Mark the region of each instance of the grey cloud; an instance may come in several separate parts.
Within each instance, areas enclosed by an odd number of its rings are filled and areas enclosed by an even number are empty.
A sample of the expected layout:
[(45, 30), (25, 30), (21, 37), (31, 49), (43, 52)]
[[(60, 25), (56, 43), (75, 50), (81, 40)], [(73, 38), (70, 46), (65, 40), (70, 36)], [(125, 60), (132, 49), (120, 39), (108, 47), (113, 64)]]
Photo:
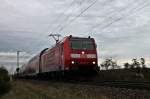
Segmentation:
[[(150, 47), (148, 46), (150, 41), (149, 35), (150, 27), (149, 29), (150, 23), (150, 7), (144, 8), (134, 13), (136, 9), (146, 4), (150, 3), (149, 1), (145, 0), (122, 0), (124, 1), (116, 0), (98, 0), (95, 5), (90, 8), (83, 14), (70, 24), (68, 25), (72, 19), (76, 18), (83, 10), (91, 4), (95, 0), (34, 0), (24, 0), (26, 1), (20, 0), (0, 0), (0, 52), (14, 52), (18, 50), (22, 50), (28, 52), (32, 54), (36, 54), (46, 47), (49, 47), (55, 43), (55, 42), (47, 36), (51, 33), (59, 33), (63, 36), (69, 35), (71, 34), (77, 36), (83, 36), (88, 37), (88, 34), (95, 38), (98, 46), (98, 52), (100, 58), (111, 57), (121, 58), (123, 57), (127, 58), (134, 57), (140, 57), (142, 56), (149, 57), (149, 53)], [(0, 56), (0, 59), (2, 59), (1, 63), (5, 62), (6, 63), (15, 65), (15, 56), (8, 57), (4, 56)], [(114, 20), (120, 19), (118, 18), (122, 19), (114, 23)], [(64, 26), (61, 32), (58, 30)], [(26, 57), (22, 61), (30, 58)]]

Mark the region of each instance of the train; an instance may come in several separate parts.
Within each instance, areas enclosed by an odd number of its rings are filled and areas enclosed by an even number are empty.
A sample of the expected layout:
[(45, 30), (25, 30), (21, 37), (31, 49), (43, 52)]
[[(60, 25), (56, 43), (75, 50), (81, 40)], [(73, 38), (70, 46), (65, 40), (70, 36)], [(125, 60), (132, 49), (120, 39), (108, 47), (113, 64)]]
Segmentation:
[(76, 37), (71, 35), (65, 37), (61, 40), (55, 44), (56, 45), (50, 48), (46, 48), (40, 52), (40, 53), (29, 60), (27, 64), (23, 65), (19, 70), (19, 75), (24, 76), (35, 76), (41, 74), (54, 74), (52, 75), (59, 73), (64, 74), (65, 72), (78, 71), (97, 71), (98, 67), (98, 63), (97, 46), (95, 40), (89, 36), (90, 37)]

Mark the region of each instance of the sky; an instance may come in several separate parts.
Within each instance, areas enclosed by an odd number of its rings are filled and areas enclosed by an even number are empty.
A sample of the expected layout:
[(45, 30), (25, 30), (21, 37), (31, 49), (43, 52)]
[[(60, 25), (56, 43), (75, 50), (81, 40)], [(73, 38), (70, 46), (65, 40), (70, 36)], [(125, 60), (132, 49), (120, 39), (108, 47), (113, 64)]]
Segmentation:
[(110, 57), (120, 61), (120, 63), (131, 60), (133, 58), (138, 58), (142, 57), (146, 58), (148, 64), (150, 61), (150, 56), (149, 52), (150, 48), (150, 12), (150, 0), (0, 0), (0, 65), (4, 65), (8, 67), (12, 72), (16, 67), (16, 51), (18, 50), (22, 51), (20, 57), (21, 64), (27, 62), (30, 58), (38, 53), (43, 49), (47, 47), (51, 47), (55, 42), (52, 38), (48, 37), (49, 34), (62, 34), (61, 38), (69, 35), (87, 37), (90, 35), (91, 37), (95, 38), (98, 47), (97, 50), (98, 50), (99, 62), (104, 59)]

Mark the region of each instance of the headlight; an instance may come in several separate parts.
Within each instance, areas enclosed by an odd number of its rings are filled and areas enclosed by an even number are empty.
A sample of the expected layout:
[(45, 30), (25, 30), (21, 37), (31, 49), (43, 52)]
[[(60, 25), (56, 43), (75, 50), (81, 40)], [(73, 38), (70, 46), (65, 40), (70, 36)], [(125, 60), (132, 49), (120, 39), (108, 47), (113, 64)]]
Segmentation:
[(83, 52), (82, 50), (82, 54), (85, 54), (84, 50)]
[(80, 58), (80, 54), (71, 54), (71, 58)]
[(91, 63), (96, 64), (96, 62), (94, 61)]
[(70, 63), (74, 64), (76, 62), (73, 61)]
[(87, 58), (96, 58), (96, 54), (87, 54)]

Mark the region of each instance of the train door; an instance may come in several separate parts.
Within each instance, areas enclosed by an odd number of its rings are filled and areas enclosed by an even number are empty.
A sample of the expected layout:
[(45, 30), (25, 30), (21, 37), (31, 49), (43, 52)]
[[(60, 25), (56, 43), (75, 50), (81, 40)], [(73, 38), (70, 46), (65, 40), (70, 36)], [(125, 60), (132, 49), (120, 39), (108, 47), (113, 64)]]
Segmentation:
[(63, 62), (64, 58), (64, 51), (63, 44), (64, 46), (63, 42), (60, 47), (60, 62), (61, 70), (64, 70), (64, 60)]

